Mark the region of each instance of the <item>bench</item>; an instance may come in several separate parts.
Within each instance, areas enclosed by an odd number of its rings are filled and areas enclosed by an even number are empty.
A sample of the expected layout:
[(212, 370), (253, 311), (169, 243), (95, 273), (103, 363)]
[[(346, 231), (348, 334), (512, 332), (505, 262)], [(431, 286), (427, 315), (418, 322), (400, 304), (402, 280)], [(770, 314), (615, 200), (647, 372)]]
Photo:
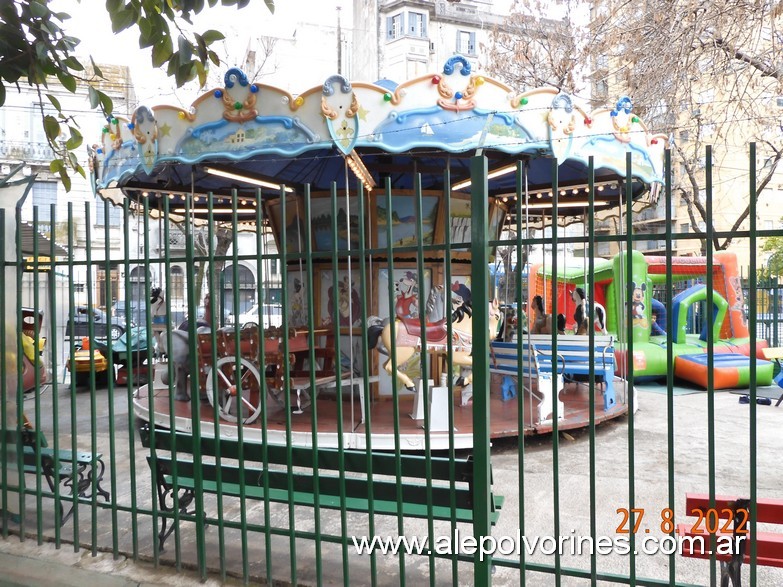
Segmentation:
[[(432, 481), (432, 519), (452, 520), (451, 498), (455, 501), (454, 519), (458, 522), (473, 523), (473, 462), (471, 458), (453, 460), (455, 484), (450, 483), (450, 461), (446, 458), (433, 457), (428, 460), (420, 455), (385, 453), (278, 445), (265, 445), (245, 442), (241, 447), (244, 461), (238, 465), (233, 461), (239, 458), (240, 445), (235, 439), (202, 437), (197, 441), (201, 460), (195, 464), (192, 456), (197, 442), (191, 434), (155, 429), (153, 446), (149, 425), (140, 427), (141, 444), (150, 449), (147, 461), (156, 478), (158, 503), (162, 516), (158, 537), (161, 550), (176, 524), (175, 510), (184, 515), (193, 515), (192, 504), (197, 491), (195, 479), (200, 473), (204, 493), (233, 497), (240, 497), (240, 483), (244, 482), (244, 498), (314, 508), (318, 488), (320, 508), (341, 510), (341, 472), (345, 473), (345, 510), (353, 512), (368, 512), (370, 507), (368, 496), (372, 490), (374, 513), (380, 515), (428, 518), (427, 479)], [(505, 498), (494, 495), (491, 500), (493, 525), (497, 522)], [(401, 499), (398, 503), (397, 457), (404, 476), (399, 485)], [(295, 491), (289, 494), (289, 464), (292, 472)], [(219, 466), (214, 458), (218, 453), (221, 459)], [(367, 475), (372, 466), (372, 481)], [(267, 453), (264, 467), (264, 447)], [(174, 494), (175, 482), (179, 493)]]
[[(40, 474), (45, 478), (51, 494), (48, 496), (53, 497), (56, 487), (60, 485), (69, 490), (69, 494), (73, 499), (71, 507), (65, 513), (62, 502), (60, 506), (60, 526), (64, 525), (72, 515), (79, 499), (88, 499), (92, 497), (93, 480), (95, 484), (96, 493), (109, 502), (110, 494), (100, 486), (105, 470), (105, 464), (100, 453), (62, 449), (56, 451), (49, 446), (44, 435), (26, 427), (22, 432), (23, 465), (25, 473), (38, 478)], [(16, 443), (15, 434), (6, 434), (9, 443)], [(72, 501), (67, 498), (63, 501)]]
[[(758, 532), (754, 535), (751, 534), (751, 521), (749, 515), (749, 500), (728, 496), (715, 496), (714, 508), (710, 507), (709, 495), (703, 494), (687, 493), (685, 509), (688, 515), (696, 518), (692, 524), (677, 524), (677, 536), (689, 538), (682, 541), (681, 556), (709, 559), (711, 546), (710, 540), (713, 535), (720, 541), (716, 543), (717, 547), (723, 546), (720, 550), (716, 547), (716, 558), (721, 564), (721, 585), (728, 585), (729, 579), (735, 587), (740, 586), (740, 568), (743, 563), (750, 563), (750, 541), (756, 544), (757, 564), (761, 566), (783, 567), (783, 533), (769, 532)], [(760, 523), (783, 524), (783, 499), (757, 499), (756, 520)], [(727, 542), (730, 538), (732, 543), (730, 551)]]
[[(530, 377), (538, 379), (537, 393), (532, 394), (539, 400), (538, 424), (551, 420), (552, 390), (551, 380), (554, 372), (558, 378), (558, 394), (563, 388), (563, 380), (575, 380), (575, 375), (584, 379), (593, 370), (596, 382), (604, 381), (605, 387), (603, 395), (605, 412), (615, 406), (616, 398), (613, 382), (615, 368), (614, 351), (614, 338), (609, 335), (595, 335), (592, 348), (588, 335), (557, 335), (557, 367), (553, 370), (552, 335), (534, 335), (522, 334), (522, 356), (518, 358), (519, 342), (491, 342), (490, 372), (500, 374), (506, 377)], [(558, 399), (558, 418), (563, 417), (563, 403)], [(508, 387), (508, 381), (503, 384)]]

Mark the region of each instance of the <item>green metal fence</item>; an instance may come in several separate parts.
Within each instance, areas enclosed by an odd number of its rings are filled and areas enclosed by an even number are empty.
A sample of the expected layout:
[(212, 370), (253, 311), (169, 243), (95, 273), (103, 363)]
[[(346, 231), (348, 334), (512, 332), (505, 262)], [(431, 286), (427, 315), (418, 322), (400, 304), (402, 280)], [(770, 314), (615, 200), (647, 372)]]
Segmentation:
[[(171, 250), (172, 214), (166, 201), (159, 229), (145, 205), (134, 216), (130, 202), (124, 202), (121, 253), (88, 223), (77, 255), (76, 216), (92, 217), (90, 206), (68, 205), (68, 257), (57, 257), (54, 243), (25, 255), (12, 237), (17, 220), (13, 208), (4, 210), (0, 226), (5, 280), (0, 307), (2, 370), (2, 521), (4, 538), (80, 548), (197, 571), (200, 576), (309, 584), (606, 584), (656, 585), (719, 584), (719, 563), (639, 550), (649, 536), (677, 538), (673, 522), (686, 523), (685, 492), (740, 495), (751, 499), (751, 532), (755, 532), (756, 499), (776, 497), (780, 486), (774, 458), (774, 410), (755, 401), (770, 389), (757, 386), (758, 357), (749, 353), (748, 406), (738, 404), (736, 395), (715, 390), (714, 330), (706, 328), (707, 390), (697, 394), (674, 379), (673, 335), (660, 346), (669, 367), (651, 388), (642, 384), (635, 358), (634, 307), (633, 255), (640, 236), (634, 232), (634, 203), (630, 189), (616, 212), (623, 218), (621, 234), (595, 236), (593, 168), (589, 167), (585, 238), (533, 232), (525, 191), (525, 162), (519, 162), (517, 189), (506, 233), (492, 235), (487, 193), (487, 159), (472, 159), (471, 237), (456, 243), (447, 227), (441, 245), (426, 241), (426, 194), (419, 185), (409, 196), (416, 213), (415, 238), (400, 240), (391, 214), (373, 224), (368, 202), (381, 202), (391, 212), (397, 195), (389, 181), (371, 201), (359, 186), (355, 195), (331, 188), (329, 245), (316, 244), (314, 223), (293, 224), (289, 205), (279, 205), (277, 252), (260, 229), (241, 247), (237, 194), (232, 197), (233, 220), (221, 228), (213, 217), (214, 199), (208, 200), (205, 226), (184, 222), (184, 247)], [(607, 241), (619, 249), (616, 295), (618, 365), (614, 391), (625, 409), (609, 419), (592, 328), (587, 336), (589, 374), (563, 393), (568, 402), (581, 401), (582, 424), (572, 429), (567, 419), (533, 423), (532, 404), (521, 388), (525, 334), (518, 333), (518, 398), (503, 399), (489, 344), (494, 337), (488, 266), (497, 247), (511, 247), (522, 260), (534, 247), (582, 248), (587, 299), (598, 296), (596, 244)], [(471, 281), (472, 369), (459, 370), (454, 355), (462, 351), (456, 319), (446, 321), (446, 340), (436, 353), (420, 353), (405, 366), (411, 373), (443, 373), (446, 383), (445, 428), (433, 428), (443, 415), (429, 410), (441, 386), (422, 377), (420, 422), (408, 417), (412, 396), (399, 379), (390, 376), (388, 393), (381, 391), (381, 366), (388, 358), (393, 371), (402, 368), (404, 344), (386, 349), (388, 357), (374, 348), (372, 313), (394, 317), (402, 274), (419, 287), (410, 323), (422, 330), (420, 346), (427, 344), (426, 289)], [(170, 290), (177, 267), (185, 267), (186, 313), (197, 317), (204, 292), (212, 295), (212, 312), (179, 328), (172, 318), (178, 310), (167, 296), (162, 329), (150, 311), (116, 340), (99, 336), (113, 320), (112, 304), (86, 317), (87, 351), (66, 323), (78, 320), (78, 307), (118, 296), (108, 275), (119, 274), (124, 292), (140, 291), (131, 277), (136, 266), (156, 277), (140, 286), (147, 301), (157, 286)], [(225, 265), (235, 285), (244, 266), (258, 278), (253, 296), (260, 306), (281, 286), (281, 325), (262, 319), (250, 328), (225, 329), (220, 272)], [(771, 303), (771, 309), (747, 315), (750, 348), (763, 338), (770, 347), (779, 345), (777, 285), (758, 282), (756, 254), (743, 283), (748, 309)], [(357, 554), (353, 537), (426, 537), (423, 554)], [(756, 230), (754, 152), (751, 148), (748, 229), (733, 235), (758, 251), (764, 238), (781, 233)], [(678, 279), (669, 245), (663, 276), (653, 289), (666, 307), (673, 308)], [(564, 257), (553, 254), (543, 292), (574, 286)], [(26, 331), (34, 341), (47, 337), (44, 350), (25, 359), (23, 305), (45, 316)], [(751, 542), (750, 585), (781, 584), (778, 570), (755, 565), (756, 551)], [(719, 288), (713, 272), (705, 270), (701, 316), (711, 315)], [(666, 243), (692, 237), (672, 230), (670, 176), (661, 197), (666, 200)], [(472, 552), (464, 539), (460, 553), (449, 547), (462, 537), (501, 547), (493, 557)], [(461, 406), (459, 376), (472, 377), (472, 404)], [(31, 383), (24, 378), (28, 363), (49, 362), (47, 382), (36, 369)], [(710, 152), (705, 176), (707, 217), (713, 216)], [(228, 248), (196, 249), (198, 230), (213, 244), (229, 237)], [(176, 399), (174, 379), (188, 376), (189, 402)], [(354, 226), (340, 215), (354, 195), (359, 222)], [(303, 218), (312, 219), (309, 188), (297, 200)], [(614, 541), (609, 551), (574, 546), (604, 538)], [(515, 291), (516, 308), (528, 307), (534, 289)], [(177, 340), (185, 338), (188, 362), (175, 366)], [(449, 190), (440, 194), (443, 217), (452, 218)], [(270, 225), (265, 206), (256, 206), (256, 226)], [(195, 290), (199, 266), (211, 267), (201, 291)], [(546, 309), (554, 317), (565, 309), (555, 294)], [(557, 378), (552, 376), (552, 414), (558, 411)], [(519, 261), (514, 282), (532, 282)], [(552, 355), (566, 343), (552, 328)], [(134, 223), (140, 227), (140, 249), (129, 240)], [(722, 230), (706, 222), (707, 244)], [(110, 227), (109, 202), (96, 211)], [(230, 307), (241, 308), (240, 290), (234, 287)], [(678, 323), (669, 311), (665, 330), (674, 333)], [(268, 274), (272, 264), (281, 268), (278, 285)], [(558, 193), (557, 164), (552, 165), (552, 191)], [(544, 227), (558, 217), (558, 197)], [(701, 332), (701, 322), (684, 326), (695, 336)], [(706, 248), (706, 267), (714, 265), (714, 250)], [(200, 202), (187, 197), (185, 217)], [(450, 311), (455, 299), (449, 293), (443, 302)], [(160, 233), (160, 256), (151, 237)], [(391, 333), (406, 327), (392, 319)], [(162, 362), (160, 344), (171, 351)], [(127, 316), (134, 301), (125, 295)]]

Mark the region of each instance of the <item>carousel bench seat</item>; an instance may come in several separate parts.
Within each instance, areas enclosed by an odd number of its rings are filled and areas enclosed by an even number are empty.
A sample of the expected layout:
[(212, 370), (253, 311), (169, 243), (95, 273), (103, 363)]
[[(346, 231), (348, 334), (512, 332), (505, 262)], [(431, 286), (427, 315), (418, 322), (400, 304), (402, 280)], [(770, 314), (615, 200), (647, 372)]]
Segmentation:
[[(287, 447), (283, 445), (264, 445), (246, 442), (241, 445), (234, 439), (203, 437), (197, 442), (190, 434), (155, 429), (154, 438), (149, 427), (145, 425), (140, 431), (142, 445), (151, 449), (147, 459), (156, 479), (161, 522), (158, 536), (161, 549), (179, 519), (193, 520), (193, 501), (200, 485), (203, 493), (316, 508), (333, 509), (367, 513), (372, 509), (375, 514), (422, 518), (432, 517), (439, 520), (452, 520), (452, 496), (454, 500), (453, 519), (458, 522), (473, 523), (473, 462), (471, 458), (453, 460), (453, 487), (450, 481), (452, 462), (447, 458), (414, 455), (303, 447)], [(492, 524), (497, 522), (504, 500), (502, 496), (492, 495)], [(404, 476), (397, 482), (397, 461)], [(428, 501), (428, 478), (431, 483), (431, 505)], [(237, 465), (241, 450), (243, 461)], [(340, 497), (344, 486), (344, 502)], [(196, 450), (198, 461), (193, 455)]]
[[(615, 369), (614, 352), (614, 341), (611, 335), (595, 335), (592, 346), (587, 335), (557, 335), (556, 355), (553, 353), (552, 336), (548, 334), (539, 334), (533, 335), (523, 334), (521, 342), (491, 342), (490, 372), (510, 377), (521, 378), (530, 377), (538, 380), (541, 376), (547, 381), (539, 381), (538, 394), (540, 401), (539, 422), (544, 421), (551, 405), (551, 378), (561, 376), (565, 379), (586, 381), (592, 371), (596, 382), (602, 382), (606, 385), (603, 392), (604, 410), (610, 410), (616, 403), (613, 381)], [(558, 401), (558, 414), (562, 417), (562, 402)], [(558, 392), (562, 389), (562, 383), (558, 378)], [(523, 351), (519, 357), (520, 345)]]

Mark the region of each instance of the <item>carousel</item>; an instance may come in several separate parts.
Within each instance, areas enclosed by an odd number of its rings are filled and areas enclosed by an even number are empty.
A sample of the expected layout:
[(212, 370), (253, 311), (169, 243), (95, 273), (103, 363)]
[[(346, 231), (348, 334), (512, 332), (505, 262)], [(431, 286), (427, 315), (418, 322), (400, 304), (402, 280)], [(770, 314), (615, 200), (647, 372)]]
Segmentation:
[[(404, 82), (351, 82), (338, 75), (297, 95), (250, 80), (238, 68), (227, 71), (223, 86), (199, 96), (188, 109), (163, 105), (137, 108), (129, 120), (111, 116), (90, 156), (96, 191), (104, 198), (158, 218), (188, 225), (272, 232), (276, 248), (255, 250), (254, 260), (278, 259), (282, 270), (282, 324), (253, 323), (226, 328), (209, 315), (204, 322), (156, 329), (167, 360), (156, 363), (153, 380), (134, 391), (135, 415), (160, 427), (243, 438), (247, 441), (308, 445), (331, 446), (408, 450), (458, 448), (472, 447), (471, 318), (480, 309), (473, 299), (491, 300), (496, 291), (474, 296), (471, 287), (471, 159), (478, 153), (488, 158), (487, 243), (496, 248), (508, 227), (523, 234), (585, 215), (590, 201), (596, 212), (624, 206), (628, 199), (655, 198), (662, 181), (664, 137), (651, 134), (624, 96), (613, 107), (586, 112), (570, 96), (548, 87), (519, 92), (473, 70), (468, 60), (455, 55), (438, 72)], [(535, 407), (541, 394), (508, 371), (490, 385), (491, 435), (497, 437), (550, 432), (553, 416)], [(560, 430), (587, 425), (591, 394), (603, 394), (605, 389), (576, 384), (561, 395), (565, 406), (557, 421)], [(594, 401), (597, 422), (626, 414), (629, 405), (620, 381), (613, 404)], [(497, 302), (485, 306), (492, 340), (513, 340)], [(511, 374), (519, 393), (509, 394), (504, 388)], [(268, 284), (260, 279), (256, 299), (263, 300)], [(192, 294), (191, 306), (200, 304), (200, 295)], [(188, 257), (188, 262), (201, 263), (209, 259)]]

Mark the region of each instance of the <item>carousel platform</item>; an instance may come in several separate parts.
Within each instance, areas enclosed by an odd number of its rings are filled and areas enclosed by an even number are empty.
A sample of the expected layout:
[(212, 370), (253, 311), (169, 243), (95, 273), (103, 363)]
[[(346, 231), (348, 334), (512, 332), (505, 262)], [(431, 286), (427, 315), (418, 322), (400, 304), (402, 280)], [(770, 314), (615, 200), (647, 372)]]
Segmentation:
[[(389, 397), (371, 400), (368, 423), (362, 422), (362, 407), (357, 394), (344, 393), (344, 399), (338, 403), (335, 394), (321, 393), (297, 414), (297, 395), (291, 394), (291, 413), (271, 398), (267, 397), (266, 410), (254, 422), (242, 425), (243, 438), (248, 442), (263, 442), (264, 434), (269, 444), (286, 444), (288, 436), (293, 446), (311, 446), (316, 429), (318, 446), (381, 450), (394, 450), (398, 443), (402, 451), (425, 450), (427, 436), (424, 429), (424, 420), (411, 418), (414, 408), (414, 395), (400, 397), (396, 403)], [(194, 423), (192, 402), (175, 401), (168, 386), (156, 381), (151, 385), (140, 386), (134, 393), (134, 409), (136, 416), (161, 428), (190, 432), (197, 426), (201, 435), (211, 437), (219, 435), (235, 439), (238, 434), (238, 424), (221, 419), (215, 408), (207, 400), (197, 400), (198, 423)], [(516, 437), (552, 433), (552, 420), (535, 425), (533, 418), (537, 411), (537, 400), (527, 392), (505, 401), (501, 393), (493, 391), (490, 397), (490, 434), (492, 438)], [(558, 420), (558, 429), (562, 431), (582, 428), (589, 425), (590, 388), (585, 383), (568, 383), (559, 396), (564, 405), (564, 417)], [(472, 402), (462, 407), (460, 396), (451, 397), (454, 426), (453, 443), (454, 449), (470, 449), (473, 445), (473, 417)], [(610, 409), (604, 410), (601, 385), (595, 389), (594, 415), (596, 424), (625, 415), (628, 409), (626, 387), (616, 380), (618, 402)], [(430, 450), (447, 450), (451, 446), (448, 429), (428, 432)], [(399, 433), (395, 435), (395, 420)]]

